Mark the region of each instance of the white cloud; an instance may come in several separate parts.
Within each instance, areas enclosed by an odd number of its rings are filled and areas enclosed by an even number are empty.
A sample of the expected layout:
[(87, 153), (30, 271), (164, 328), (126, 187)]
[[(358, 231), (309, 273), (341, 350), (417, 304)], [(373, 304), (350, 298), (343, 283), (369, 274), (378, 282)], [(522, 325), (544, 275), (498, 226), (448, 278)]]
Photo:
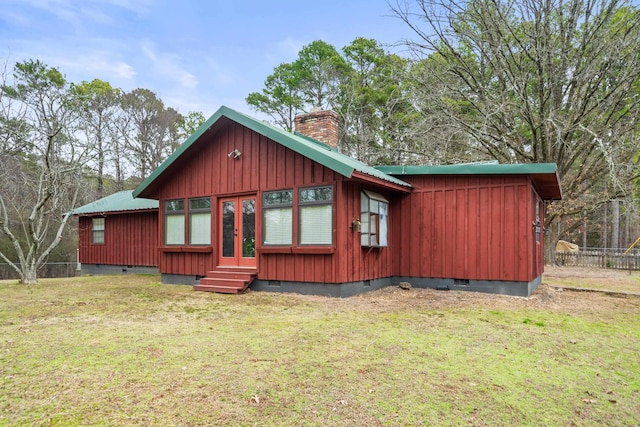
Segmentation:
[(157, 53), (154, 44), (148, 41), (141, 42), (140, 48), (144, 54), (153, 64), (154, 70), (160, 74), (165, 75), (178, 82), (179, 85), (185, 88), (192, 89), (198, 86), (198, 80), (195, 75), (183, 68), (180, 64), (181, 59), (177, 55), (165, 53)]
[(57, 68), (66, 75), (68, 80), (75, 82), (97, 78), (107, 81), (115, 86), (126, 88), (131, 87), (135, 84), (134, 80), (137, 75), (135, 65), (123, 59), (124, 48), (123, 43), (112, 40), (100, 39), (85, 39), (81, 44), (63, 40), (58, 41), (58, 43), (45, 45), (42, 41), (30, 40), (20, 40), (14, 41), (9, 49), (9, 55), (13, 61), (19, 62), (29, 59), (38, 59), (48, 66)]
[(117, 84), (116, 82), (123, 83), (131, 83), (137, 74), (133, 66), (123, 61), (117, 59), (111, 58), (109, 52), (95, 52), (88, 55), (82, 55), (82, 57), (70, 58), (72, 61), (67, 61), (64, 65), (64, 70), (71, 70), (87, 74), (91, 74), (105, 76), (104, 79)]
[(8, 22), (20, 23), (22, 25), (39, 25), (32, 20), (31, 14), (33, 10), (43, 11), (78, 30), (90, 28), (92, 24), (105, 24), (109, 25), (115, 23), (114, 14), (116, 8), (139, 15), (144, 15), (150, 10), (155, 0), (4, 0), (3, 19)]
[(210, 84), (221, 85), (230, 85), (235, 84), (237, 79), (235, 74), (230, 68), (226, 68), (220, 64), (220, 63), (210, 56), (205, 57), (200, 59), (206, 67), (206, 74), (210, 77), (207, 79)]
[(297, 57), (298, 53), (307, 42), (303, 42), (299, 40), (295, 40), (290, 37), (286, 37), (285, 39), (279, 41), (272, 46), (268, 47), (265, 53), (267, 61), (275, 67), (276, 66), (284, 62), (293, 62)]

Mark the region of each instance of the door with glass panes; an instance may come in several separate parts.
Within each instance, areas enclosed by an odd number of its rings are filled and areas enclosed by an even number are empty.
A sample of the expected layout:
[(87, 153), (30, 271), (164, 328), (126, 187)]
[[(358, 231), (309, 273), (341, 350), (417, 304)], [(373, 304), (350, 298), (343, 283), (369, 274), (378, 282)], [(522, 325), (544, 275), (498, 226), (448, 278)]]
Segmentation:
[(219, 211), (218, 220), (219, 222), (218, 265), (230, 267), (256, 267), (255, 248), (255, 196), (239, 196), (219, 199)]

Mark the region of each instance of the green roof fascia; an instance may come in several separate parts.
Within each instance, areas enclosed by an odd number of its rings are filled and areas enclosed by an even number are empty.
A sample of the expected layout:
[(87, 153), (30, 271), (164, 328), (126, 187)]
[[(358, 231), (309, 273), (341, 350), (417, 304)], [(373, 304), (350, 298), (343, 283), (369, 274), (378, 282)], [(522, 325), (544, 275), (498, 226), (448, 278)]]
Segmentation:
[(425, 166), (376, 166), (375, 168), (385, 173), (393, 175), (491, 175), (514, 174), (528, 175), (531, 174), (543, 174), (556, 173), (557, 167), (555, 163), (509, 164), (492, 164), (482, 163), (472, 164), (464, 164)]
[(69, 212), (73, 215), (78, 215), (125, 211), (148, 210), (158, 209), (158, 201), (156, 200), (140, 198), (134, 198), (132, 195), (132, 191), (121, 191), (105, 197), (93, 202), (77, 208)]
[(397, 176), (408, 175), (525, 175), (530, 177), (540, 196), (546, 200), (562, 200), (562, 193), (556, 163), (507, 164), (485, 163), (448, 165), (430, 166), (378, 166), (376, 168), (388, 174)]
[(246, 127), (346, 177), (350, 177), (355, 170), (375, 177), (382, 180), (406, 187), (411, 187), (411, 185), (399, 179), (386, 174), (377, 169), (351, 158), (336, 151), (329, 146), (277, 128), (261, 121), (238, 112), (223, 105), (202, 125), (171, 155), (133, 191), (133, 196), (137, 197), (148, 187), (184, 153), (209, 129), (221, 118), (225, 117)]

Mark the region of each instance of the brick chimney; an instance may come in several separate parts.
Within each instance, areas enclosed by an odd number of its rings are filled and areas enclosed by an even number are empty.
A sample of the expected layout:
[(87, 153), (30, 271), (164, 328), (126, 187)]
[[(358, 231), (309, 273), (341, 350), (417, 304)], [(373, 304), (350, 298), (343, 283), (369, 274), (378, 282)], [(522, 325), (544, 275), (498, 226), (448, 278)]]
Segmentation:
[(327, 110), (312, 111), (309, 113), (297, 116), (294, 118), (294, 130), (299, 133), (317, 140), (337, 149), (338, 145), (338, 125), (339, 117), (337, 113)]

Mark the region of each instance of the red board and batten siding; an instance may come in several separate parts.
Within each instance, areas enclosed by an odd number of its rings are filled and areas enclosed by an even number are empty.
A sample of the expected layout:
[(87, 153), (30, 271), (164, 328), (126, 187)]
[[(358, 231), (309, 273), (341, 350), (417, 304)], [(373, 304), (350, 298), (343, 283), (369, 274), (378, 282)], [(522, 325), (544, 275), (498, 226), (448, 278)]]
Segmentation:
[(397, 216), (401, 221), (391, 219), (393, 236), (398, 236), (404, 241), (399, 246), (399, 255), (393, 259), (394, 275), (414, 277), (447, 278), (479, 280), (530, 281), (542, 273), (542, 266), (533, 262), (535, 243), (532, 209), (535, 202), (530, 179), (525, 176), (457, 176), (423, 175), (419, 176), (403, 176), (404, 180), (414, 185), (414, 191), (391, 209), (390, 215)]
[[(217, 197), (239, 194), (256, 194), (256, 228), (258, 279), (301, 282), (340, 283), (390, 276), (389, 248), (360, 250), (360, 235), (351, 229), (352, 220), (360, 217), (360, 185), (345, 181), (343, 176), (241, 125), (231, 122), (211, 135), (204, 135), (179, 162), (179, 167), (172, 168), (173, 173), (166, 178), (153, 196), (160, 200), (160, 219), (165, 200), (199, 197), (212, 197), (212, 253), (189, 252), (189, 246), (178, 252), (161, 250), (160, 272), (169, 274), (202, 275), (215, 267), (216, 253), (216, 243), (218, 239)], [(262, 253), (260, 243), (262, 234), (261, 191), (293, 189), (297, 199), (298, 188), (329, 185), (334, 186), (334, 252), (329, 254), (304, 253), (304, 248), (296, 249), (295, 244), (292, 253)], [(241, 154), (238, 159), (229, 158), (227, 154), (237, 149)], [(298, 224), (294, 220), (293, 229), (294, 241), (298, 233)], [(157, 228), (162, 236), (162, 220)]]
[(158, 266), (158, 214), (157, 210), (143, 212), (111, 213), (105, 218), (105, 244), (92, 244), (92, 216), (79, 216), (79, 259), (80, 263), (88, 264), (138, 266), (153, 267)]

